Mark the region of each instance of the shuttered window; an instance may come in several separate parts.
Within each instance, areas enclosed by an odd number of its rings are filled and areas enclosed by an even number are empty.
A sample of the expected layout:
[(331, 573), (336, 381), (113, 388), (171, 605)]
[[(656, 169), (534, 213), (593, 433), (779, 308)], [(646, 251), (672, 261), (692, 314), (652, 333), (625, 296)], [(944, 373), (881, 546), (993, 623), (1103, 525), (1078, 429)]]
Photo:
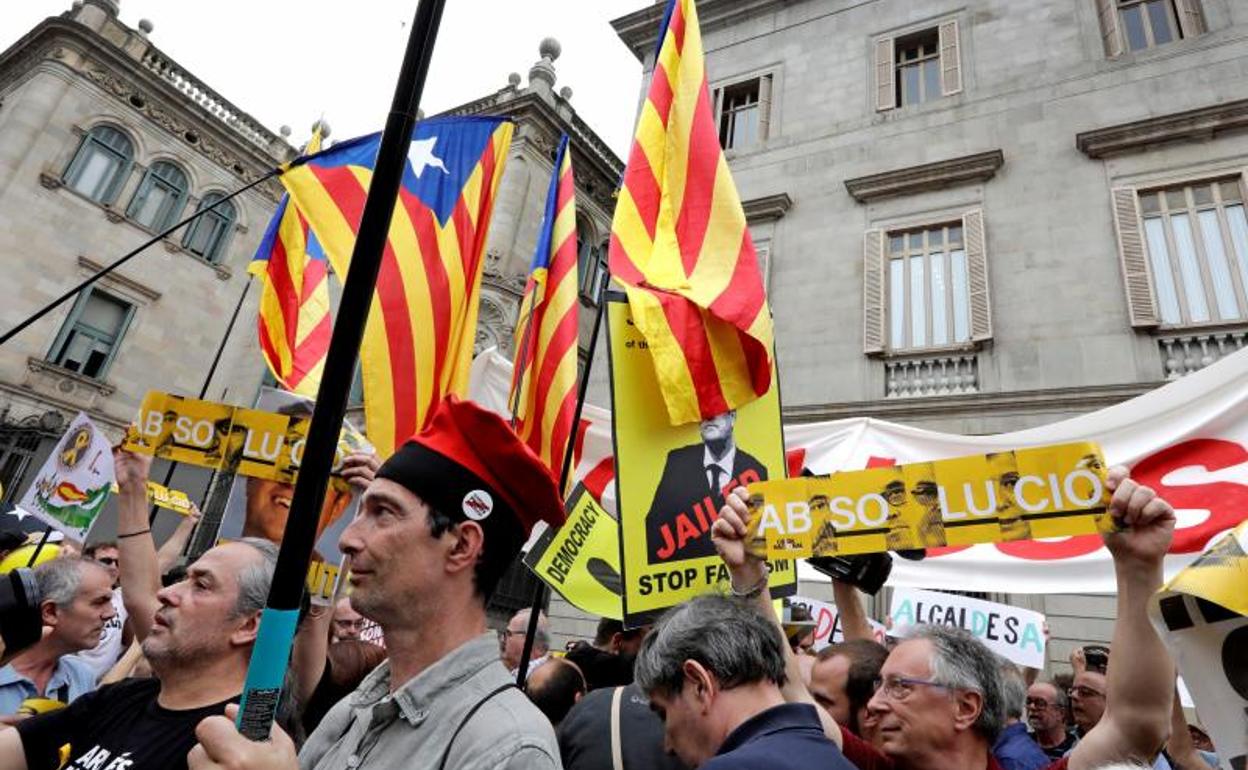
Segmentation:
[(1112, 58), (1128, 51), (1140, 51), (1165, 45), (1179, 39), (1197, 36), (1206, 32), (1206, 27), (1200, 0), (1094, 0), (1097, 5), (1097, 14), (1106, 55)]
[(961, 92), (963, 87), (959, 29), (957, 20), (951, 20), (934, 27), (895, 37), (878, 38), (873, 44), (875, 88), (875, 106), (879, 111), (928, 102)]
[(864, 242), (864, 350), (869, 353), (904, 353), (963, 346), (992, 337), (983, 215), (977, 209), (952, 222), (900, 230), (868, 230)]

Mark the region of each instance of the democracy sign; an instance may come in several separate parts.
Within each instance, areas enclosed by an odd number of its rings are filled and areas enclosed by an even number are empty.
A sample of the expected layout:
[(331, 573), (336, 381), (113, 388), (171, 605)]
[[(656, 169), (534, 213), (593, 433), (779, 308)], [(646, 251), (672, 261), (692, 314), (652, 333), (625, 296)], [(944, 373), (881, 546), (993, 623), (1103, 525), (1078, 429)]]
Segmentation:
[(67, 431), (54, 448), (17, 507), (33, 514), (47, 525), (63, 532), (70, 538), (82, 542), (107, 500), (114, 481), (114, 469), (111, 444), (84, 413), (79, 413), (71, 423)]
[(1215, 543), (1159, 591), (1150, 602), (1150, 616), (1176, 661), (1202, 722), (1212, 738), (1224, 768), (1248, 768), (1248, 589), (1248, 522), (1244, 522)]
[[(127, 432), (124, 449), (177, 462), (253, 477), (293, 483), (301, 460), (311, 414), (306, 407), (291, 407), (292, 411), (271, 412), (188, 398), (150, 390), (144, 398), (136, 424)], [(347, 454), (356, 451), (372, 451), (371, 444), (352, 426), (345, 422), (334, 463), (335, 473)]]
[(592, 615), (620, 620), (623, 616), (619, 559), (619, 526), (614, 517), (603, 509), (585, 489), (579, 484), (569, 497), (566, 505), (567, 517), (565, 523), (557, 530), (546, 527), (525, 555), (524, 562), (537, 576), (574, 606)]
[[(695, 424), (672, 426), (667, 418), (646, 339), (632, 322), (628, 305), (621, 292), (608, 293), (607, 315), (616, 464), (619, 476), (618, 509), (620, 513), (624, 624), (629, 627), (652, 621), (667, 608), (727, 584), (728, 575), (711, 542), (710, 528), (723, 504), (723, 495), (735, 487), (785, 475), (778, 388), (741, 408)], [(796, 566), (791, 559), (773, 561), (771, 580), (773, 596), (790, 595), (796, 587)]]
[(1082, 442), (1070, 444), (839, 473), (830, 477), (803, 477), (753, 483), (748, 486), (755, 545), (764, 542), (768, 558), (802, 558), (1088, 534), (1114, 526), (1106, 511), (1110, 495), (1105, 483), (1105, 467), (1098, 446)]
[[(787, 600), (790, 605), (796, 607), (804, 607), (809, 613), (815, 625), (814, 634), (814, 651), (818, 651), (830, 645), (844, 641), (844, 632), (839, 609), (833, 604), (810, 598), (799, 596), (792, 596)], [(871, 626), (875, 642), (884, 643), (886, 635), (886, 626), (868, 617), (867, 621)]]
[[(1128, 464), (1134, 479), (1154, 489), (1176, 506), (1177, 522), (1174, 541), (1165, 562), (1166, 575), (1173, 576), (1195, 558), (1205, 546), (1248, 516), (1248, 386), (1248, 351), (1240, 351), (1145, 394), (1104, 409), (1021, 431), (991, 435), (962, 435), (937, 432), (867, 417), (785, 425), (790, 476), (797, 476), (804, 468), (817, 475), (1080, 441), (1094, 441), (1102, 447), (1108, 465)], [(1071, 536), (930, 548), (924, 561), (896, 560), (889, 585), (955, 590), (1030, 593), (1113, 592), (1116, 586), (1112, 561), (1098, 533)], [(578, 452), (574, 475), (610, 511), (618, 511), (610, 410), (588, 403), (578, 430)], [(506, 403), (510, 361), (488, 350), (474, 362), (471, 394), (478, 402), (497, 406)]]
[(920, 624), (931, 624), (958, 627), (970, 632), (994, 652), (1021, 666), (1037, 669), (1045, 668), (1044, 614), (1008, 605), (945, 593), (897, 587), (893, 592), (890, 610), (891, 630), (892, 635), (904, 638), (908, 627)]

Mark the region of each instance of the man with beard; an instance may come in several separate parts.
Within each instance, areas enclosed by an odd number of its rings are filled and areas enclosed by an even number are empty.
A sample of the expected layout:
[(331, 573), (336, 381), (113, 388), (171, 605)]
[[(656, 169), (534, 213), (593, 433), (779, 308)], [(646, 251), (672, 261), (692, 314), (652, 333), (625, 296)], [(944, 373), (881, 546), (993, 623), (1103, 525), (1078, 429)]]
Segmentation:
[(276, 548), (265, 540), (243, 539), (213, 548), (188, 567), (186, 580), (157, 591), (153, 582), (145, 591), (133, 581), (127, 582), (126, 569), (143, 576), (156, 575), (155, 551), (146, 522), (147, 503), (145, 489), (151, 459), (120, 451), (114, 454), (119, 488), (119, 544), (145, 540), (145, 549), (123, 554), (123, 581), (127, 603), (156, 678), (123, 681), (82, 696), (66, 708), (22, 721), (15, 730), (0, 731), (0, 766), (8, 770), (54, 770), (62, 765), (62, 746), (69, 745), (65, 768), (111, 768), (131, 770), (185, 769), (187, 752), (195, 745), (194, 727), (206, 716), (222, 713), (226, 703), (239, 699), (276, 561)]

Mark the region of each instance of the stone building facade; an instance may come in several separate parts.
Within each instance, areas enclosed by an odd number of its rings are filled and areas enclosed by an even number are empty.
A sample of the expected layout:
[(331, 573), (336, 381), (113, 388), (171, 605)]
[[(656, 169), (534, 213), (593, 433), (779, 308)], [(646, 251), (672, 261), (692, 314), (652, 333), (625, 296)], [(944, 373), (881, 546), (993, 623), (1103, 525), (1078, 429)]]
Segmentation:
[[(1244, 347), (1248, 334), (1248, 222), (1245, 218), (1248, 98), (1248, 5), (1231, 0), (968, 0), (701, 0), (698, 7), (719, 135), (762, 251), (775, 325), (786, 421), (812, 421), (864, 415), (963, 434), (998, 433), (1049, 423), (1129, 399)], [(1048, 612), (1052, 629), (1051, 662), (1064, 659), (1077, 640), (1107, 639), (1114, 607), (1106, 596), (1018, 596), (1009, 599)], [(649, 5), (612, 23), (649, 74), (663, 5)]]
[[(0, 55), (0, 256), (9, 289), (0, 310), (0, 325), (7, 330), (109, 262), (126, 253), (174, 223), (253, 181), (295, 154), (292, 147), (182, 67), (152, 42), (149, 21), (132, 29), (119, 21), (117, 0), (83, 0), (59, 16), (46, 19)], [(142, 253), (0, 347), (0, 478), (8, 501), (22, 492), (28, 473), (80, 409), (118, 439), (148, 389), (197, 394), (229, 319), (247, 289), (246, 267), (282, 192), (276, 180), (268, 180), (222, 205)], [(258, 292), (252, 292), (208, 389), (210, 399), (251, 403), (264, 371), (253, 334), (242, 333), (254, 312)], [(188, 471), (177, 479), (189, 491), (202, 490), (207, 475)]]

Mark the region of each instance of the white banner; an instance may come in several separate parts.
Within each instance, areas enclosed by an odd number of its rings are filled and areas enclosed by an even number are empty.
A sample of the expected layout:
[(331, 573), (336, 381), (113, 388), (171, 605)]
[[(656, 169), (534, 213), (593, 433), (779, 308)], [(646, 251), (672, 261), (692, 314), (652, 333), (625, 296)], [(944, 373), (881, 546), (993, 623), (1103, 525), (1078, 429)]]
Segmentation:
[[(813, 620), (816, 624), (813, 649), (817, 652), (830, 645), (844, 641), (843, 627), (838, 608), (833, 604), (814, 599), (794, 595), (787, 600), (790, 605), (805, 607), (810, 613)], [(868, 622), (872, 628), (875, 641), (883, 644), (886, 636), (886, 629), (884, 625), (868, 618)]]
[[(790, 425), (785, 430), (790, 476), (804, 468), (819, 474), (1076, 441), (1098, 441), (1110, 463), (1130, 465), (1133, 477), (1155, 489), (1178, 509), (1178, 527), (1166, 568), (1168, 578), (1190, 563), (1210, 541), (1248, 517), (1248, 351), (1242, 351), (1181, 379), (1119, 405), (1030, 430), (987, 436), (968, 436), (935, 432), (868, 418)], [(1025, 541), (936, 549), (922, 563), (896, 559), (889, 584), (894, 586), (1019, 593), (1067, 593), (1112, 592), (1115, 588), (1111, 559), (1097, 535), (1088, 535), (1042, 541)], [(583, 415), (581, 444), (574, 476), (614, 512), (614, 495), (610, 412), (587, 404)], [(474, 361), (471, 397), (487, 406), (505, 414), (511, 363), (491, 349)]]
[(945, 593), (897, 587), (893, 592), (890, 614), (892, 635), (902, 638), (906, 636), (908, 627), (923, 623), (958, 627), (970, 632), (994, 652), (1021, 666), (1043, 670), (1045, 664), (1044, 615), (1027, 609)]
[(70, 539), (82, 543), (108, 498), (115, 480), (112, 449), (108, 440), (84, 413), (79, 413), (48, 457), (17, 507), (33, 514), (49, 526), (61, 531)]

